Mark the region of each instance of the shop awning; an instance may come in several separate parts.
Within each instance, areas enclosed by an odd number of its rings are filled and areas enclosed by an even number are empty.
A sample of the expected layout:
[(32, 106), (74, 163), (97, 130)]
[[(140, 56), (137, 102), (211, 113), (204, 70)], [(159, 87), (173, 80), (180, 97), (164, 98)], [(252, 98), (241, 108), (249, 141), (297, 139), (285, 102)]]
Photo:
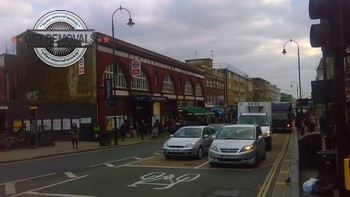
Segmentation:
[(187, 112), (193, 113), (195, 115), (211, 115), (215, 114), (213, 112), (201, 107), (185, 107), (183, 108), (179, 108)]

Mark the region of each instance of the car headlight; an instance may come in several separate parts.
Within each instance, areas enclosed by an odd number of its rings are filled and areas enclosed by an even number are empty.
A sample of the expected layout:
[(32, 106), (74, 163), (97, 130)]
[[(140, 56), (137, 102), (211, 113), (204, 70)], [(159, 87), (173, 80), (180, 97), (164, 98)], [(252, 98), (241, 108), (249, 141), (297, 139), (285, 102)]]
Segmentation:
[(163, 148), (168, 148), (169, 146), (167, 142), (166, 141), (163, 145)]
[(271, 136), (271, 132), (269, 130), (265, 133), (267, 133), (266, 137), (267, 137)]
[(218, 149), (216, 145), (212, 144), (210, 147), (210, 149), (215, 150), (213, 151), (218, 151)]
[(194, 147), (195, 143), (190, 143), (184, 146), (186, 148), (190, 148)]
[(253, 145), (249, 145), (247, 146), (246, 146), (242, 148), (242, 152), (249, 151), (255, 148), (254, 147)]

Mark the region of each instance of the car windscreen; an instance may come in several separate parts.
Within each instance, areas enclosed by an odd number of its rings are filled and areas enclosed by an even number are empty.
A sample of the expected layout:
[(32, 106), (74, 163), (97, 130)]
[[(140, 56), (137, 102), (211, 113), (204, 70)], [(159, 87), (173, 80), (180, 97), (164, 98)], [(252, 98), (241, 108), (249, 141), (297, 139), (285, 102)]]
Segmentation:
[(244, 116), (240, 116), (239, 123), (240, 124), (257, 124), (261, 126), (269, 126), (269, 124), (268, 117), (265, 115), (242, 115)]
[(222, 128), (216, 137), (216, 139), (231, 139), (248, 140), (253, 140), (254, 138), (254, 127), (225, 127), (223, 128)]
[(176, 132), (173, 137), (182, 138), (200, 138), (201, 136), (201, 130), (203, 129), (199, 128), (182, 128)]
[(208, 126), (212, 127), (215, 131), (219, 131), (222, 126), (223, 128), (223, 125), (221, 124), (209, 124)]

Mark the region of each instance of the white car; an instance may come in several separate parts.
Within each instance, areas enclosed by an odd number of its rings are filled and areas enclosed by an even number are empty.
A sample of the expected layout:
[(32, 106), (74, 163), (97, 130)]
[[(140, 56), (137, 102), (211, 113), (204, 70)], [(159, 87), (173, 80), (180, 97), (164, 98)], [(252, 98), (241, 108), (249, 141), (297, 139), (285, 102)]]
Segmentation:
[(226, 125), (221, 129), (212, 143), (208, 155), (209, 162), (211, 166), (218, 164), (250, 164), (256, 167), (261, 159), (265, 159), (266, 157), (265, 141), (260, 127), (259, 125), (243, 124)]
[(212, 127), (206, 126), (183, 126), (172, 135), (170, 137), (163, 145), (163, 150), (164, 156), (168, 159), (178, 156), (180, 157), (189, 156), (194, 156), (198, 159), (201, 159), (205, 153), (208, 153), (209, 148), (214, 138), (215, 131)]

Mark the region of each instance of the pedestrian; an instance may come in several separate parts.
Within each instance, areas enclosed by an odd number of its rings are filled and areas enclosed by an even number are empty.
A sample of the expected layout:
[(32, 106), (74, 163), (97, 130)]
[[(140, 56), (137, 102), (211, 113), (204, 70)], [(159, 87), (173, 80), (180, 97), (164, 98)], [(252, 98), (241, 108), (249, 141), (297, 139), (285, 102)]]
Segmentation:
[(152, 132), (151, 139), (155, 139), (158, 138), (159, 135), (160, 125), (159, 119), (157, 119), (154, 124), (153, 127)]
[(144, 140), (144, 135), (146, 135), (147, 130), (145, 124), (144, 125), (144, 120), (141, 120), (139, 126), (139, 131), (141, 135), (141, 139)]
[(120, 130), (122, 138), (122, 140), (123, 142), (126, 135), (127, 131), (125, 122), (122, 122), (122, 125), (120, 126)]
[(78, 149), (78, 144), (79, 132), (79, 128), (78, 128), (76, 123), (73, 123), (71, 129), (71, 137), (73, 148), (74, 149)]

